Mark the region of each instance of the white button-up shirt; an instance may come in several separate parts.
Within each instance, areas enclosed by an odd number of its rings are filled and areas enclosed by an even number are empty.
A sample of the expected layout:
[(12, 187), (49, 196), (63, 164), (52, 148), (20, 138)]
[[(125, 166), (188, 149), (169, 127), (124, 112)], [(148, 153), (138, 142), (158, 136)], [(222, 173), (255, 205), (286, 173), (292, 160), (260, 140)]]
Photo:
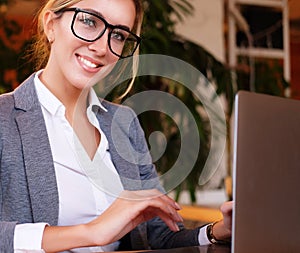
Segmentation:
[[(101, 133), (101, 141), (98, 147), (93, 161), (90, 160), (72, 128), (65, 116), (65, 107), (42, 83), (38, 77), (40, 72), (36, 74), (34, 81), (39, 101), (41, 105), (49, 139), (53, 158), (59, 197), (59, 209), (58, 226), (65, 226), (86, 223), (94, 219), (102, 213), (115, 199), (123, 189), (120, 179), (112, 162), (110, 156), (108, 142), (105, 135), (101, 129), (99, 123), (93, 110), (106, 110), (101, 104), (92, 88), (89, 94), (89, 105), (87, 109), (87, 116), (90, 122)], [(36, 224), (27, 224), (17, 225), (15, 232), (14, 244), (15, 250), (37, 250), (41, 249), (41, 241), (44, 228), (46, 224), (42, 223)], [(101, 167), (98, 171), (99, 164), (94, 162), (100, 162), (104, 169), (109, 170), (114, 177), (110, 182), (113, 181), (114, 189), (111, 193), (106, 191), (98, 182), (102, 175), (107, 177), (107, 173), (101, 173)], [(118, 246), (118, 242), (102, 247), (93, 247), (73, 250), (70, 252), (89, 252), (114, 251)], [(97, 170), (95, 176), (90, 174), (93, 169)]]

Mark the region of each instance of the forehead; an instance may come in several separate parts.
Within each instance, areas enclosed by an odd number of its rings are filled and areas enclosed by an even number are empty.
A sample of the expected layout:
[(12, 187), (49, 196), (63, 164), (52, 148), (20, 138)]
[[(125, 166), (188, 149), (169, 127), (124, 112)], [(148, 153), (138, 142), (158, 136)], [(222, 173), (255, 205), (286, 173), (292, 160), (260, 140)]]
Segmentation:
[(136, 16), (135, 5), (133, 0), (83, 0), (72, 6), (84, 9), (91, 9), (95, 11), (100, 13), (108, 22), (114, 25), (123, 25), (127, 26), (131, 28), (134, 26), (135, 16)]

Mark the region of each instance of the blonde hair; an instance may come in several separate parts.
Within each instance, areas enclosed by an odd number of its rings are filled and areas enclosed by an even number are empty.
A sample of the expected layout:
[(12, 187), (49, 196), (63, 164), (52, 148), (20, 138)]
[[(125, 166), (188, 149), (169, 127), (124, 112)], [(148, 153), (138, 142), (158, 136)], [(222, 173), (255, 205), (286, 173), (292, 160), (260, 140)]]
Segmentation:
[[(31, 53), (32, 58), (35, 62), (35, 69), (38, 70), (45, 67), (48, 61), (50, 53), (50, 44), (45, 34), (44, 30), (43, 21), (43, 17), (46, 12), (50, 10), (51, 11), (56, 12), (63, 9), (82, 1), (83, 0), (48, 0), (44, 6), (40, 10), (35, 20), (37, 27), (37, 32), (34, 38), (34, 42), (32, 46)], [(134, 2), (136, 10), (136, 15), (134, 25), (132, 31), (136, 34), (140, 36), (143, 17), (143, 9), (141, 0), (131, 0)], [(121, 97), (125, 96), (131, 89), (133, 84), (134, 78), (130, 82), (125, 92)], [(133, 78), (136, 74), (137, 70), (137, 60), (133, 65)], [(138, 50), (136, 50), (135, 55), (138, 55)]]

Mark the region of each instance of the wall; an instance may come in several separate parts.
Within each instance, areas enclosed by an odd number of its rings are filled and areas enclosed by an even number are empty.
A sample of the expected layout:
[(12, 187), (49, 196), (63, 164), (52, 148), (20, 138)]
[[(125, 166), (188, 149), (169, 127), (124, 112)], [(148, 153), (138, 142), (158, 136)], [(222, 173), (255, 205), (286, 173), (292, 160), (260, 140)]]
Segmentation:
[(198, 43), (215, 56), (219, 60), (223, 62), (225, 61), (224, 44), (224, 4), (223, 0), (190, 0), (195, 9), (194, 15), (186, 18), (185, 23), (177, 25), (177, 32), (182, 35), (186, 37), (194, 42)]
[[(223, 62), (225, 62), (226, 49), (224, 39), (224, 0), (190, 0), (195, 8), (195, 12), (193, 16), (187, 18), (184, 23), (177, 26), (177, 32), (206, 48), (210, 52), (218, 59)], [(300, 0), (289, 0), (289, 14), (291, 21), (290, 46), (291, 58), (291, 79), (290, 83), (291, 87), (291, 98), (300, 99), (300, 67), (299, 63), (300, 55)]]
[[(224, 14), (224, 0), (189, 0), (194, 7), (194, 14), (186, 19), (182, 24), (177, 25), (176, 30), (179, 34), (200, 45), (208, 51), (218, 60), (225, 63), (225, 57)], [(224, 156), (220, 165), (216, 172), (209, 181), (203, 188), (207, 190), (211, 189), (215, 189), (219, 187), (226, 176), (226, 156)], [(187, 201), (183, 196), (182, 202)]]

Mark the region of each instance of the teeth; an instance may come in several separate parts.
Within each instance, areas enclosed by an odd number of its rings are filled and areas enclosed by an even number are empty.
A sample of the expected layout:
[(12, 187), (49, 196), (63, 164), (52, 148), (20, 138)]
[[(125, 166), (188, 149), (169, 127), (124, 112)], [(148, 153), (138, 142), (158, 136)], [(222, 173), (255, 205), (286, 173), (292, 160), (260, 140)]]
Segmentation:
[(78, 57), (80, 61), (86, 65), (91, 68), (97, 68), (97, 65), (89, 61), (88, 60), (81, 57)]

